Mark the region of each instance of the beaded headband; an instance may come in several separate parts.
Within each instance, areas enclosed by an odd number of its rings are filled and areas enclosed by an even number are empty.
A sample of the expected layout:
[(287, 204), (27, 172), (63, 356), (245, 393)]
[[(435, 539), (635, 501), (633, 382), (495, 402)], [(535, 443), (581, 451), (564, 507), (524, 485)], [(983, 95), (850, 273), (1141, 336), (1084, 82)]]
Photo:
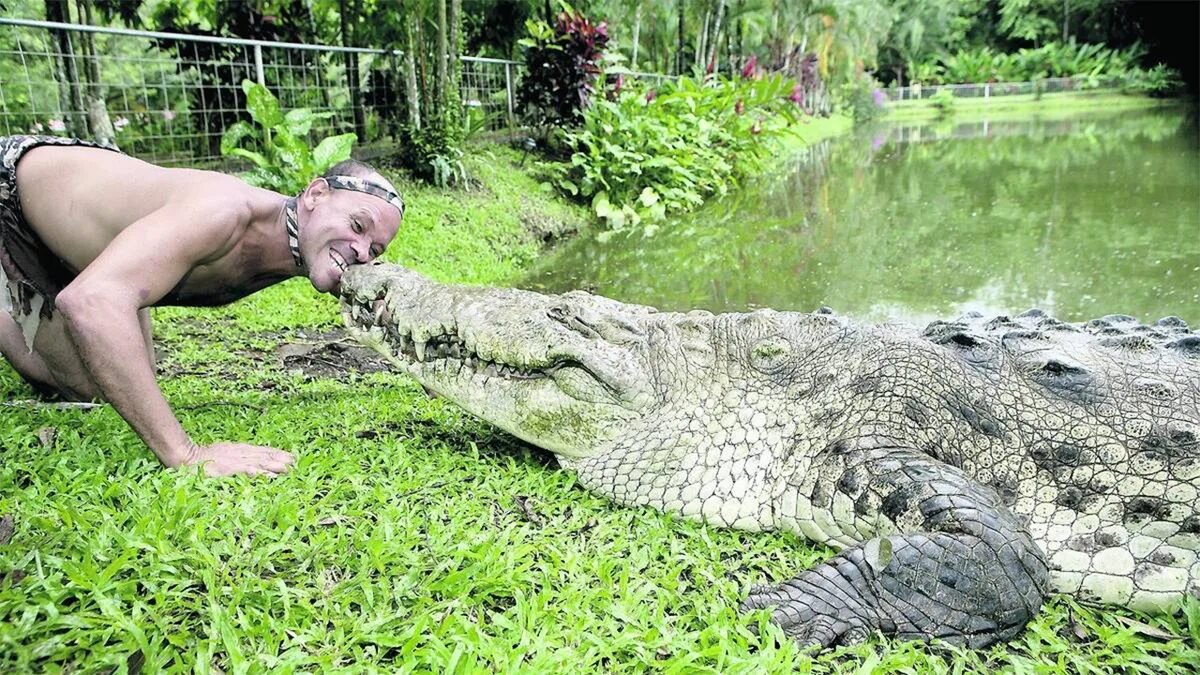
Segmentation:
[[(355, 191), (375, 196), (382, 199), (398, 209), (402, 220), (404, 214), (405, 206), (403, 201), (397, 193), (379, 184), (358, 177), (342, 175), (324, 176), (323, 178), (331, 188)], [(298, 236), (299, 230), (296, 210), (299, 197), (291, 197), (285, 203), (285, 226), (288, 238), (289, 249), (297, 266), (303, 266), (303, 260), (300, 252)]]

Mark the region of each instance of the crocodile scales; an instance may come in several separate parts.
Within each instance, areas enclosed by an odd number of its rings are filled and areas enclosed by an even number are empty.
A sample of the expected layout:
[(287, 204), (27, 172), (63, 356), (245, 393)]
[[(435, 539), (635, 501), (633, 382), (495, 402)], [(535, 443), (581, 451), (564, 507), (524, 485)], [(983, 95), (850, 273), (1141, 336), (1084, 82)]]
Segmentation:
[(803, 643), (827, 645), (860, 640), (873, 631), (912, 639), (940, 638), (978, 648), (1014, 636), (1036, 614), (1050, 591), (1148, 611), (1170, 611), (1187, 595), (1200, 597), (1200, 337), (1175, 316), (1147, 326), (1120, 314), (1080, 324), (1064, 323), (1034, 309), (1013, 318), (971, 315), (925, 327), (860, 325), (830, 312), (670, 313), (579, 292), (559, 294), (441, 284), (396, 265), (352, 267), (342, 280), (342, 311), (354, 334), (432, 391), (532, 444), (549, 450), (589, 488), (625, 504), (650, 506), (720, 526), (752, 530), (784, 529), (839, 549), (837, 556), (780, 584), (751, 590), (742, 609), (772, 608), (774, 621)]

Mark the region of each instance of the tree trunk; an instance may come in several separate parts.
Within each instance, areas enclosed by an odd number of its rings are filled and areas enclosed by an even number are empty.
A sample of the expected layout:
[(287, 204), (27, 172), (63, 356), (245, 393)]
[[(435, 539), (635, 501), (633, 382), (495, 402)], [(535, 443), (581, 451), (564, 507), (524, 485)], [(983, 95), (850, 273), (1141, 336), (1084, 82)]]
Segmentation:
[(704, 60), (707, 55), (707, 41), (709, 32), (711, 16), (711, 8), (705, 12), (701, 30), (697, 37), (696, 46), (694, 57), (694, 68), (701, 69), (706, 65)]
[(414, 133), (421, 128), (421, 101), (417, 83), (415, 51), (416, 51), (412, 26), (406, 23), (405, 28), (407, 43), (404, 57), (405, 65), (405, 75), (407, 91), (409, 125)]
[[(93, 34), (84, 32), (80, 37), (85, 60), (84, 68), (88, 125), (92, 139), (103, 146), (116, 148), (115, 131), (107, 109), (105, 98), (106, 92), (102, 84), (98, 60), (95, 50)], [(92, 0), (77, 0), (76, 7), (84, 23), (92, 26)]]
[(629, 70), (636, 71), (637, 67), (638, 54), (639, 48), (640, 30), (642, 15), (642, 11), (641, 0), (637, 0), (635, 11), (635, 17), (632, 41), (632, 51)]
[(775, 0), (772, 4), (772, 13), (770, 33), (771, 37), (770, 48), (771, 67), (778, 67), (782, 60), (783, 56), (780, 50), (782, 43), (779, 33), (779, 27), (780, 13), (779, 4), (780, 0)]
[[(366, 132), (365, 117), (361, 100), (361, 86), (359, 74), (358, 54), (354, 52), (345, 52), (345, 65), (351, 102), (353, 120), (356, 134), (360, 143), (366, 143)], [(343, 46), (348, 47), (355, 47), (354, 32), (354, 24), (357, 20), (359, 7), (357, 0), (339, 0), (339, 7), (341, 34)]]
[(744, 59), (744, 36), (745, 14), (745, 0), (738, 0), (737, 7), (738, 21), (736, 29), (735, 44), (736, 54), (739, 59)]
[(676, 0), (678, 13), (678, 39), (675, 66), (676, 75), (682, 75), (684, 71), (685, 22), (686, 0)]
[(446, 59), (450, 71), (448, 88), (445, 93), (446, 106), (461, 106), (459, 87), (462, 82), (462, 60), (458, 57), (463, 48), (458, 43), (458, 24), (462, 23), (462, 0), (450, 0), (450, 47), (446, 52)]
[(1062, 41), (1064, 44), (1068, 41), (1069, 29), (1069, 22), (1070, 0), (1063, 0), (1063, 22)]
[(713, 68), (714, 72), (716, 71), (716, 64), (719, 53), (721, 31), (726, 5), (725, 0), (719, 0), (716, 15), (713, 26), (712, 35), (710, 42), (711, 47), (710, 52), (707, 56), (707, 64)]
[(448, 58), (447, 9), (446, 0), (437, 0), (437, 14), (438, 30), (436, 38), (436, 86), (435, 97), (437, 109), (436, 114), (441, 115), (445, 113), (444, 105), (448, 83)]
[[(65, 105), (62, 105), (63, 122), (69, 135), (82, 138), (88, 135), (86, 121), (84, 115), (85, 106), (79, 84), (79, 76), (70, 35), (67, 31), (57, 30), (52, 31), (58, 49), (60, 96), (60, 105), (65, 94)], [(49, 22), (71, 23), (70, 12), (65, 0), (45, 0), (46, 17)]]

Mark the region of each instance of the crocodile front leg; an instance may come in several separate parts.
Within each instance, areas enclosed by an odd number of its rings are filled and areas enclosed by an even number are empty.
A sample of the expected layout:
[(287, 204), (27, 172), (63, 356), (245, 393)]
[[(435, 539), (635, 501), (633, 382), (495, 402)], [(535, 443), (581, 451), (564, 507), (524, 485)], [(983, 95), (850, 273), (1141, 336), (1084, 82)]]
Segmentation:
[(829, 479), (835, 480), (841, 499), (851, 499), (856, 507), (851, 513), (880, 515), (846, 524), (844, 508), (839, 535), (862, 539), (863, 522), (871, 523), (875, 536), (844, 550), (827, 562), (777, 586), (753, 590), (741, 606), (745, 610), (774, 607), (772, 620), (803, 644), (825, 646), (862, 640), (871, 630), (906, 639), (938, 638), (978, 648), (1016, 635), (1040, 608), (1047, 594), (1048, 574), (1045, 555), (992, 489), (975, 482), (962, 471), (909, 449), (869, 443), (852, 446), (838, 443), (825, 458), (811, 499), (794, 516), (827, 531), (838, 516), (818, 513), (820, 504), (831, 505)]

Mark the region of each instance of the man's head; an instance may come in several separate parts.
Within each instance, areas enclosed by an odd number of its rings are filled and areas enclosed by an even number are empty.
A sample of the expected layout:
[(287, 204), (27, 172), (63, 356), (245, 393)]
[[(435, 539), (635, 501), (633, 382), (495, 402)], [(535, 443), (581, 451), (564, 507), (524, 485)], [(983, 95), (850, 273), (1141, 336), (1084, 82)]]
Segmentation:
[(335, 292), (348, 265), (367, 263), (379, 256), (396, 235), (402, 218), (401, 209), (387, 196), (396, 194), (395, 186), (372, 167), (356, 160), (346, 160), (333, 166), (320, 177), (313, 180), (297, 200), (297, 216), (299, 228), (299, 250), (310, 281), (318, 291)]

